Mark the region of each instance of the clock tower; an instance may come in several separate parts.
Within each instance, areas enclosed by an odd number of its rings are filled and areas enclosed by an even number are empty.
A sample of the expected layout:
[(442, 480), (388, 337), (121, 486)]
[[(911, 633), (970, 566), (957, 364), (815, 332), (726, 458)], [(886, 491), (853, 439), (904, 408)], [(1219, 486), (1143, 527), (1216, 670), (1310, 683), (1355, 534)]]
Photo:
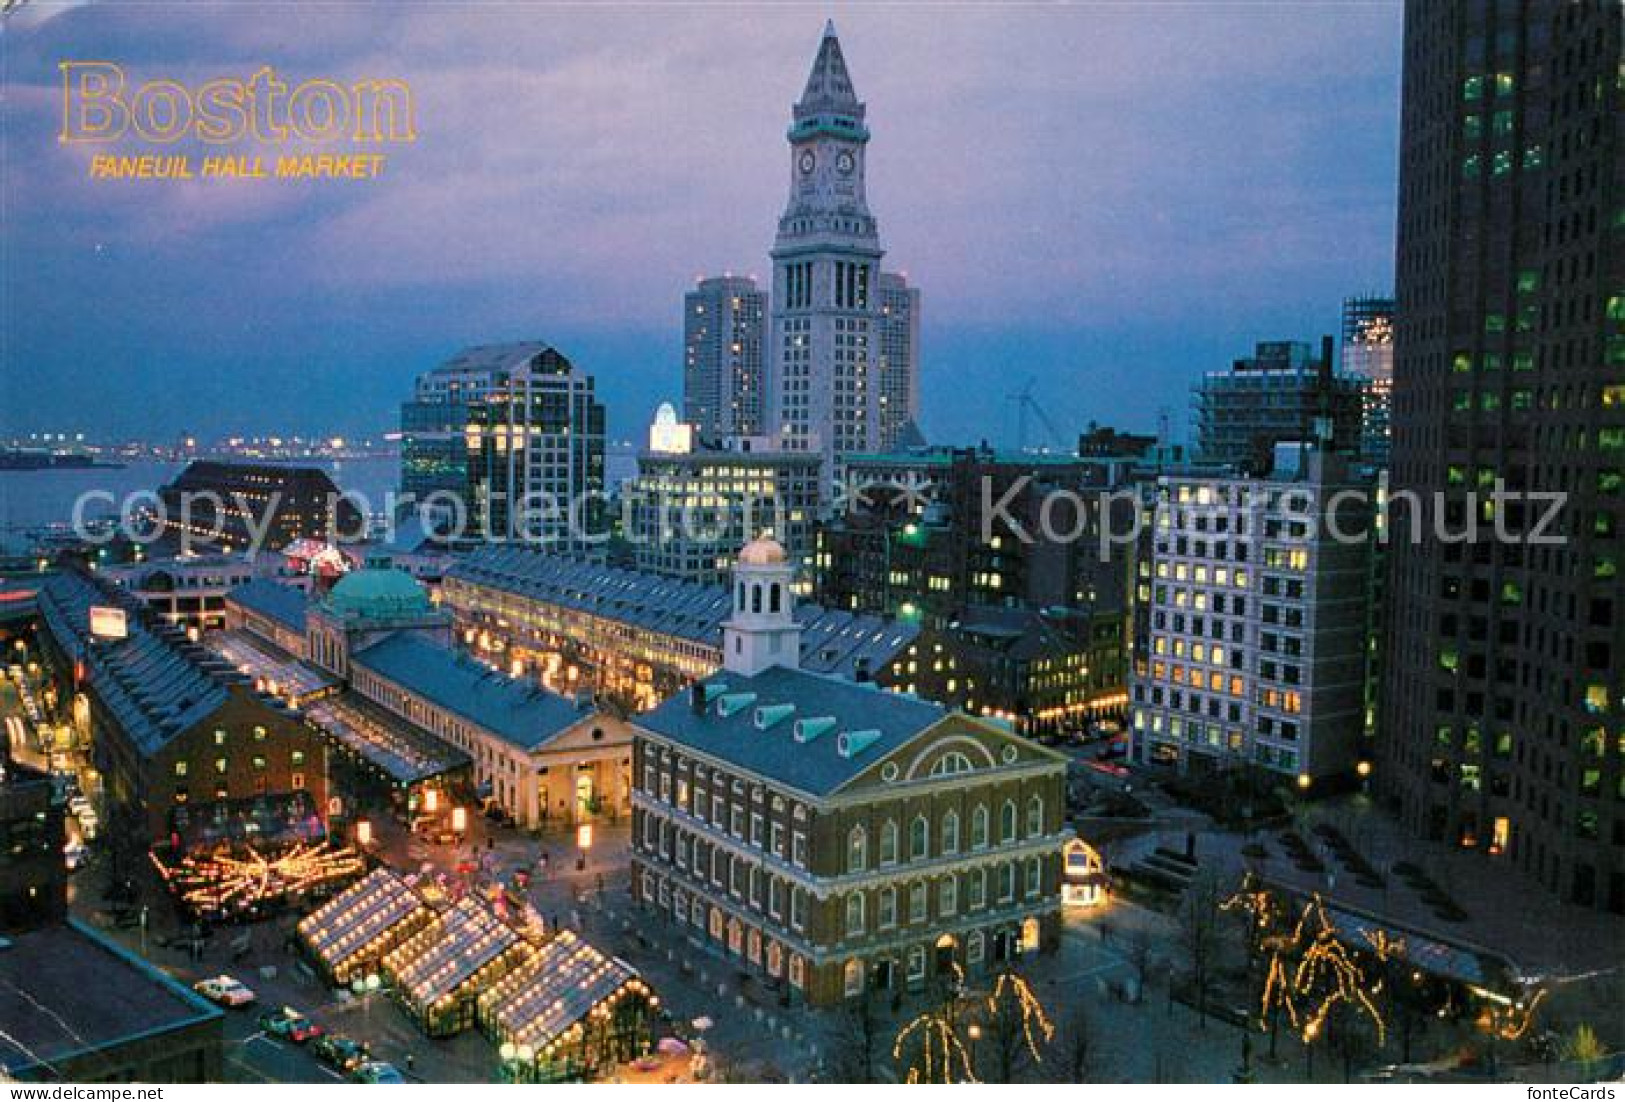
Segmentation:
[(794, 106), (788, 140), (790, 147), (789, 197), (771, 253), (774, 264), (768, 422), (786, 449), (819, 452), (824, 460), (822, 479), (827, 499), (846, 455), (882, 449), (882, 399), (880, 341), (884, 319), (880, 289), (881, 248), (876, 223), (866, 203), (864, 172), (868, 139), (864, 106), (857, 98), (832, 21), (827, 25), (802, 96)]

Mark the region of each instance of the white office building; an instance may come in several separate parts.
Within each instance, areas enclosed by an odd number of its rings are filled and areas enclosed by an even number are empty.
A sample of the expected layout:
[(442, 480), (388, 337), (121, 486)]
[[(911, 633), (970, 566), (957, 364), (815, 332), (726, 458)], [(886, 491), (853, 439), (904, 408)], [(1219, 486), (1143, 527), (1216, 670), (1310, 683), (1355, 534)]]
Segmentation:
[(1186, 771), (1250, 764), (1313, 785), (1319, 778), (1351, 774), (1367, 759), (1363, 745), (1373, 490), (1340, 458), (1294, 444), (1277, 448), (1275, 472), (1267, 479), (1176, 475), (1160, 478), (1150, 555), (1140, 562), (1139, 597), (1149, 605), (1143, 621), (1149, 637), (1132, 679), (1131, 736), (1135, 760), (1170, 765)]

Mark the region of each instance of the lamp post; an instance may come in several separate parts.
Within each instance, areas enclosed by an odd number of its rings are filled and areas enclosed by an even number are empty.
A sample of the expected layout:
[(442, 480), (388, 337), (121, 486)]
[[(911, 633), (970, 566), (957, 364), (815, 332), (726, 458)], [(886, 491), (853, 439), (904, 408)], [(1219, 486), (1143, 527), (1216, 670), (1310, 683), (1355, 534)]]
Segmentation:
[(586, 868), (588, 853), (592, 847), (593, 839), (593, 825), (589, 822), (578, 825), (576, 839), (578, 848), (577, 869), (582, 871)]
[(379, 989), (382, 981), (376, 972), (361, 976), (357, 976), (352, 982), (352, 990), (363, 999), (363, 1007), (364, 1027), (370, 1035), (370, 1006), (372, 997)]

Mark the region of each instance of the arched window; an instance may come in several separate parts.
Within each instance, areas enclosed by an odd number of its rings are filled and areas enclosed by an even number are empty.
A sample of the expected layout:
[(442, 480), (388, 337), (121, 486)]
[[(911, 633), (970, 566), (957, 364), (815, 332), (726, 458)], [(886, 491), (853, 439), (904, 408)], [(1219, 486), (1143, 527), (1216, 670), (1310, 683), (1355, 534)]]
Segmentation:
[(999, 870), (999, 901), (1007, 902), (1014, 898), (1015, 890), (1015, 867), (1013, 863), (1004, 863)]
[(971, 845), (973, 849), (983, 849), (988, 845), (989, 823), (989, 813), (986, 806), (980, 804), (973, 810), (971, 832)]
[(944, 754), (931, 768), (930, 775), (935, 776), (944, 776), (970, 772), (975, 768), (965, 754), (956, 751)]
[(760, 584), (753, 584), (751, 587), (751, 611), (754, 613), (762, 613), (762, 588)]
[(898, 827), (896, 821), (888, 819), (883, 825), (880, 838), (879, 857), (880, 864), (885, 865), (895, 864), (898, 859)]
[(854, 892), (847, 897), (845, 912), (845, 933), (849, 936), (863, 934), (865, 926), (865, 898), (862, 892)]
[(956, 811), (950, 810), (943, 815), (941, 840), (941, 849), (944, 854), (956, 854), (959, 847), (959, 817)]
[(1015, 802), (1007, 799), (1001, 810), (1001, 841), (1013, 841), (1017, 835), (1017, 811)]
[(1035, 837), (1043, 834), (1044, 813), (1043, 798), (1035, 793), (1028, 802), (1026, 831), (1029, 837)]
[(843, 984), (844, 994), (850, 998), (863, 994), (865, 977), (864, 972), (864, 966), (861, 960), (851, 959), (846, 962), (843, 969)]
[(865, 829), (861, 824), (853, 827), (849, 833), (847, 851), (847, 872), (852, 873), (865, 871), (867, 864), (867, 834)]
[(744, 610), (746, 602), (745, 591), (745, 585), (742, 581), (737, 584), (736, 606), (740, 611)]
[(924, 815), (918, 815), (911, 824), (910, 841), (910, 859), (916, 859), (926, 858), (929, 854), (929, 823)]
[(770, 587), (770, 611), (776, 613), (780, 611), (781, 607), (781, 585), (777, 582), (773, 582)]

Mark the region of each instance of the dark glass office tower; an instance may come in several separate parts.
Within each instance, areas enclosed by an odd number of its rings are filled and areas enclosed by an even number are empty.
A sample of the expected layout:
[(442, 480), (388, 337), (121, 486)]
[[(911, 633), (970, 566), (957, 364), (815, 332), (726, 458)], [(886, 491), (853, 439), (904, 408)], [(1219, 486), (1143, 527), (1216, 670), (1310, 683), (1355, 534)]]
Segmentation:
[[(1625, 584), (1625, 249), (1625, 93), (1621, 72), (1621, 7), (1616, 0), (1412, 0), (1406, 11), (1399, 215), (1392, 489), (1421, 495), (1420, 511), (1397, 501), (1392, 514), (1391, 622), (1381, 731), (1385, 749), (1378, 780), (1410, 826), (1425, 836), (1483, 850), (1575, 905), (1625, 912)], [(1488, 532), (1497, 514), (1511, 531), (1529, 531), (1546, 506), (1488, 500), (1498, 481), (1514, 492), (1561, 492), (1568, 500), (1551, 531), (1561, 546), (1496, 541)], [(1477, 540), (1445, 539), (1460, 535), (1475, 517), (1481, 530)]]

